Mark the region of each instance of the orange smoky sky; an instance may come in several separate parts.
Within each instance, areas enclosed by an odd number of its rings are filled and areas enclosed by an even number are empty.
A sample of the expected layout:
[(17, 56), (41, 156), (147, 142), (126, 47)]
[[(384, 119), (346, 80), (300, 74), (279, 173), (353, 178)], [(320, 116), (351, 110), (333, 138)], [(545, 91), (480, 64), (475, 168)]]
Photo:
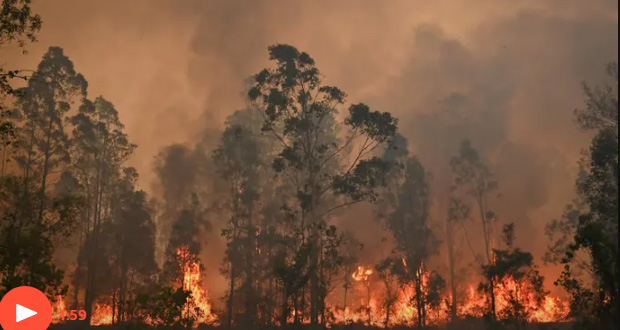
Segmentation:
[[(49, 46), (61, 46), (87, 80), (89, 97), (102, 95), (115, 104), (131, 140), (139, 146), (129, 164), (139, 169), (141, 187), (148, 190), (155, 179), (152, 159), (163, 147), (176, 143), (192, 145), (200, 140), (205, 129), (222, 128), (225, 117), (244, 106), (244, 80), (268, 65), (267, 46), (276, 43), (289, 43), (313, 56), (327, 83), (341, 87), (352, 101), (361, 101), (399, 117), (401, 133), (408, 138), (411, 151), (417, 154), (431, 171), (434, 191), (439, 195), (448, 188), (448, 158), (456, 152), (460, 140), (467, 136), (488, 158), (499, 179), (502, 195), (496, 209), (506, 222), (517, 222), (517, 242), (541, 255), (545, 248), (544, 223), (561, 214), (563, 206), (572, 199), (580, 149), (587, 147), (589, 136), (575, 128), (572, 109), (582, 106), (581, 81), (597, 84), (603, 80), (605, 64), (618, 58), (618, 2), (613, 0), (517, 1), (425, 1), (421, 0), (391, 1), (281, 1), (33, 0), (34, 10), (42, 16), (43, 26), (37, 43), (27, 46), (28, 54), (22, 55), (15, 50), (4, 61), (16, 68), (34, 68)], [(376, 225), (362, 206), (354, 211), (363, 216), (341, 218), (342, 225), (350, 227), (369, 244), (378, 239), (371, 229)], [(440, 210), (441, 200), (433, 204)]]

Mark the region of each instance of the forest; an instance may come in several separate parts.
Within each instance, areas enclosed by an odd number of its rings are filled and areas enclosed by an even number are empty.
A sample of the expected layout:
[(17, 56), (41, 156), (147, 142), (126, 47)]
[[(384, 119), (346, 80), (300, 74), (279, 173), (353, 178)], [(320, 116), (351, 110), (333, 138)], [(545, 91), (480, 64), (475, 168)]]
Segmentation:
[[(545, 252), (523, 249), (527, 236), (518, 234), (521, 223), (497, 207), (497, 199), (506, 199), (502, 179), (478, 140), (464, 134), (450, 149), (451, 156), (441, 166), (429, 165), (417, 152), (425, 141), (413, 141), (401, 128), (402, 115), (374, 107), (331, 84), (330, 75), (319, 69), (321, 62), (294, 44), (274, 42), (262, 45), (265, 66), (255, 66), (239, 93), (244, 108), (230, 109), (220, 129), (211, 129), (197, 144), (169, 144), (149, 160), (156, 180), (151, 189), (139, 183), (141, 173), (129, 163), (140, 146), (131, 141), (114, 100), (90, 94), (88, 80), (61, 45), (47, 47), (36, 68), (19, 68), (2, 56), (0, 78), (0, 297), (15, 287), (30, 286), (43, 290), (53, 304), (54, 318), (50, 329), (379, 329), (618, 329), (618, 69), (616, 60), (591, 64), (606, 73), (606, 79), (582, 83), (582, 103), (564, 110), (573, 116), (572, 134), (582, 134), (590, 141), (579, 159), (570, 160), (580, 169), (576, 178), (567, 178), (576, 192), (554, 219), (544, 219)], [(33, 10), (31, 0), (3, 0), (0, 10), (0, 51), (18, 47), (25, 57), (45, 26), (46, 19)], [(382, 246), (369, 246), (339, 222), (339, 218), (371, 217), (378, 227)], [(84, 321), (61, 321), (60, 311), (86, 310)], [(214, 294), (206, 279), (216, 273), (223, 279), (222, 295)], [(543, 263), (561, 269), (559, 277), (545, 274)], [(221, 252), (213, 252), (214, 244), (205, 238), (216, 236), (223, 242)], [(437, 190), (433, 180), (438, 177), (448, 184)], [(131, 75), (111, 79), (131, 80)]]

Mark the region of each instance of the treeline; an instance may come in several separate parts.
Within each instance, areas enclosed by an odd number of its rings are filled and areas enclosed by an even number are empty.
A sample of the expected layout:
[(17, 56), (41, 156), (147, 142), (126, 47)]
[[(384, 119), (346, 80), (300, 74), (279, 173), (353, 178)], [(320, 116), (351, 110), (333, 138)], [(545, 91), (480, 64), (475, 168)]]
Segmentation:
[[(419, 158), (409, 152), (406, 139), (398, 132), (398, 120), (388, 112), (374, 110), (364, 103), (350, 103), (344, 90), (326, 84), (311, 55), (280, 43), (267, 48), (272, 65), (253, 76), (247, 90), (247, 106), (227, 117), (223, 131), (212, 133), (194, 147), (175, 145), (163, 149), (154, 162), (159, 187), (151, 198), (136, 186), (138, 172), (125, 164), (137, 146), (129, 141), (114, 105), (103, 97), (89, 97), (86, 81), (60, 47), (50, 47), (34, 72), (0, 70), (2, 86), (0, 205), (0, 295), (21, 284), (43, 289), (53, 301), (61, 297), (73, 308), (85, 309), (90, 319), (98, 303), (111, 306), (111, 322), (190, 327), (203, 318), (200, 301), (187, 287), (187, 265), (200, 265), (205, 233), (223, 222), (221, 235), (227, 244), (220, 271), (227, 279), (227, 291), (219, 322), (227, 329), (275, 328), (304, 323), (318, 328), (335, 322), (337, 313), (350, 305), (347, 296), (362, 256), (360, 242), (333, 224), (335, 218), (357, 203), (371, 203), (374, 215), (390, 234), (394, 246), (388, 257), (372, 267), (384, 285), (384, 320), (372, 320), (369, 304), (367, 322), (392, 326), (396, 298), (403, 287), (415, 288), (410, 304), (416, 311), (414, 323), (421, 328), (431, 323), (431, 312), (446, 303), (450, 322), (462, 318), (463, 293), (459, 281), (463, 241), (475, 256), (481, 279), (478, 289), (486, 298), (481, 314), (493, 325), (500, 321), (522, 325), (533, 311), (529, 299), (539, 304), (546, 292), (532, 254), (514, 246), (514, 227), (493, 210), (493, 200), (500, 190), (489, 162), (465, 138), (450, 162), (452, 183), (444, 219), (431, 219), (443, 224), (441, 232), (431, 230), (430, 205), (433, 198), (427, 171)], [(582, 160), (582, 172), (577, 182), (578, 198), (562, 218), (549, 224), (550, 250), (547, 261), (563, 263), (566, 269), (556, 284), (564, 287), (571, 297), (571, 319), (591, 329), (617, 325), (618, 268), (617, 261), (617, 65), (608, 66), (612, 83), (599, 88), (585, 87), (587, 108), (576, 112), (579, 128), (596, 131), (589, 151)], [(33, 41), (42, 21), (30, 11), (28, 0), (3, 0), (0, 23), (0, 43)], [(75, 261), (70, 269), (58, 269), (54, 252), (62, 245), (76, 246)], [(449, 270), (443, 275), (427, 266), (445, 243)], [(328, 299), (339, 286), (344, 289), (342, 304), (329, 304)], [(577, 269), (589, 271), (593, 286), (577, 275)], [(499, 310), (496, 302), (500, 293), (510, 306)], [(481, 248), (471, 242), (467, 232), (481, 237)], [(25, 79), (25, 87), (14, 88), (13, 79)], [(509, 278), (517, 288), (503, 287)]]

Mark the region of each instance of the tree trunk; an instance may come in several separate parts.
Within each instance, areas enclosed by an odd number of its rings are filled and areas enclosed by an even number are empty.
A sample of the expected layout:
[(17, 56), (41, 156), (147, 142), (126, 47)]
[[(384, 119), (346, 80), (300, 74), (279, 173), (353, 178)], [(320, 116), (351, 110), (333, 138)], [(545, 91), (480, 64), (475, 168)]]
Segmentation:
[[(384, 328), (388, 329), (390, 322), (390, 316), (392, 305), (391, 301), (386, 304), (386, 316), (384, 322)], [(391, 299), (391, 297), (388, 298)]]
[(367, 318), (368, 326), (371, 326), (372, 322), (371, 314), (371, 310), (370, 301), (371, 297), (370, 284), (368, 283), (366, 284), (367, 288)]
[(92, 232), (90, 233), (91, 239), (88, 245), (87, 256), (88, 260), (87, 265), (87, 280), (85, 290), (85, 309), (87, 316), (85, 322), (90, 325), (92, 314), (92, 309), (95, 297), (96, 286), (95, 275), (97, 271), (97, 263), (95, 259), (98, 247), (102, 205), (103, 193), (103, 178), (102, 161), (100, 157), (98, 162), (95, 189), (95, 201), (93, 219), (94, 217)]
[(416, 284), (415, 282), (417, 312), (418, 324), (418, 328), (422, 328), (424, 324), (423, 317), (423, 308), (422, 295), (420, 276), (416, 274)]
[[(346, 325), (347, 321), (347, 297), (349, 284), (346, 281), (344, 288), (344, 299), (343, 306), (344, 322)], [(345, 276), (348, 276), (348, 274), (345, 274)]]
[[(491, 255), (490, 238), (490, 232), (486, 222), (486, 211), (484, 205), (484, 195), (478, 192), (477, 198), (477, 202), (481, 220), (484, 238), (485, 247), (485, 251), (487, 259), (487, 264), (490, 265), (494, 262)], [(494, 290), (494, 281), (491, 277), (489, 280), (490, 289), (491, 309), (490, 311), (492, 320), (496, 320), (496, 306)]]
[(232, 326), (233, 318), (233, 301), (234, 297), (235, 277), (235, 271), (234, 267), (233, 262), (230, 262), (230, 275), (229, 294), (227, 304), (227, 330), (231, 330)]
[(281, 310), (281, 315), (280, 326), (284, 328), (286, 328), (288, 323), (289, 307), (288, 302), (288, 294), (287, 289), (285, 284), (282, 288), (283, 292), (282, 297), (283, 295)]
[(446, 238), (448, 250), (448, 254), (450, 281), (451, 298), (450, 307), (450, 313), (451, 321), (455, 321), (457, 318), (457, 299), (456, 276), (456, 264), (454, 246), (454, 234), (452, 222), (448, 219), (447, 226), (447, 233)]
[(311, 271), (310, 282), (310, 320), (312, 325), (314, 326), (318, 325), (319, 299), (319, 257), (318, 244), (319, 236), (317, 232), (316, 226), (317, 225), (313, 224), (312, 229), (311, 239), (310, 262)]
[(48, 173), (49, 171), (49, 162), (51, 154), (51, 132), (53, 124), (51, 113), (46, 134), (46, 141), (44, 155), (43, 169), (41, 185), (40, 190), (40, 203), (37, 223), (42, 225), (43, 219), (43, 214), (45, 206), (45, 193)]
[(246, 272), (245, 295), (245, 303), (246, 317), (252, 326), (256, 325), (256, 320), (257, 316), (256, 309), (256, 303), (254, 287), (254, 273), (253, 269), (254, 267), (253, 263), (254, 259), (255, 239), (255, 230), (253, 226), (253, 208), (250, 202), (249, 208), (247, 224), (248, 245), (245, 250), (246, 254)]

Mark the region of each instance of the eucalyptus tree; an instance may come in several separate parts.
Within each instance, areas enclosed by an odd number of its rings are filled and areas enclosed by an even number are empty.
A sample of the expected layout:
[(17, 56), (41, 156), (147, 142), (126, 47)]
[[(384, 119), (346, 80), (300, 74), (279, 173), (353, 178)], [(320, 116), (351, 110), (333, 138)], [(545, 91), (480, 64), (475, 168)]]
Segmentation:
[(428, 298), (424, 286), (426, 271), (424, 265), (433, 254), (437, 252), (439, 242), (429, 227), (430, 190), (426, 171), (420, 161), (414, 156), (408, 156), (404, 162), (400, 178), (397, 179), (398, 186), (392, 207), (385, 220), (387, 226), (395, 239), (395, 249), (400, 257), (399, 262), (394, 265), (396, 273), (400, 274), (401, 280), (404, 284), (412, 284), (415, 289), (415, 297), (414, 301), (418, 314), (417, 325), (421, 327), (426, 325)]
[(458, 309), (458, 271), (459, 259), (462, 258), (460, 248), (462, 242), (459, 238), (459, 226), (469, 219), (470, 207), (459, 198), (453, 192), (448, 201), (446, 223), (445, 232), (449, 274), (450, 278), (449, 283), (451, 297), (450, 304), (450, 316), (452, 321), (455, 321), (458, 317), (457, 313)]
[[(5, 45), (15, 44), (26, 53), (25, 45), (29, 42), (35, 42), (37, 33), (41, 30), (41, 17), (37, 14), (32, 12), (30, 5), (31, 0), (3, 0), (0, 6), (0, 52)], [(27, 80), (29, 76), (27, 70), (11, 69), (7, 69), (3, 64), (0, 68), (0, 147), (2, 151), (0, 160), (2, 163), (0, 170), (0, 178), (4, 176), (5, 172), (5, 163), (9, 160), (8, 156), (10, 145), (16, 140), (16, 127), (11, 113), (12, 107), (7, 105), (12, 99), (21, 95), (13, 86), (12, 81), (16, 79), (19, 80)]]
[(296, 199), (291, 208), (297, 211), (303, 238), (310, 246), (310, 320), (313, 325), (319, 324), (320, 303), (320, 224), (335, 210), (362, 201), (376, 199), (376, 188), (384, 183), (383, 176), (390, 164), (377, 157), (371, 157), (371, 153), (380, 145), (390, 143), (397, 129), (397, 120), (387, 112), (373, 111), (363, 103), (351, 104), (346, 107), (347, 112), (342, 122), (337, 121), (339, 112), (346, 104), (346, 94), (337, 87), (325, 85), (312, 57), (290, 45), (279, 44), (268, 47), (269, 55), (275, 67), (264, 69), (254, 76), (253, 85), (248, 94), (264, 120), (263, 131), (267, 132), (278, 140), (277, 156), (273, 163), (274, 170), (287, 178), (294, 187)]
[(79, 303), (78, 297), (80, 278), (85, 277), (84, 290), (84, 307), (89, 316), (98, 293), (96, 276), (100, 264), (97, 260), (97, 252), (100, 248), (102, 231), (105, 222), (111, 221), (113, 208), (112, 203), (114, 196), (114, 190), (122, 181), (123, 164), (132, 153), (136, 146), (129, 141), (114, 105), (101, 96), (92, 101), (84, 99), (76, 114), (71, 118), (73, 142), (70, 150), (73, 160), (71, 169), (80, 184), (80, 193), (85, 202), (81, 216), (81, 224), (79, 232), (80, 256), (84, 256), (78, 260), (75, 277), (75, 305)]
[(62, 279), (62, 272), (57, 269), (52, 261), (53, 241), (56, 235), (72, 224), (72, 218), (67, 216), (75, 209), (76, 200), (65, 194), (61, 196), (50, 189), (50, 182), (56, 183), (71, 176), (64, 173), (69, 167), (69, 156), (68, 149), (71, 141), (67, 133), (68, 112), (72, 109), (75, 102), (85, 97), (86, 89), (86, 82), (82, 76), (74, 70), (72, 62), (64, 54), (61, 48), (52, 47), (44, 55), (36, 71), (28, 81), (26, 86), (18, 91), (17, 107), (21, 114), (17, 129), (16, 149), (13, 157), (21, 173), (12, 177), (10, 186), (13, 194), (13, 203), (3, 215), (2, 246), (2, 276), (5, 289), (17, 285), (27, 285), (56, 288)]
[[(462, 140), (458, 154), (450, 160), (454, 177), (454, 183), (456, 190), (469, 196), (473, 202), (481, 225), (484, 247), (484, 260), (478, 260), (478, 263), (483, 267), (492, 265), (494, 259), (492, 242), (493, 230), (496, 219), (495, 214), (489, 205), (489, 201), (498, 187), (497, 182), (478, 152), (471, 144), (470, 140)], [(494, 277), (487, 278), (489, 282), (486, 287), (490, 300), (490, 304), (488, 313), (494, 321), (496, 318), (496, 307), (495, 288)]]
[(264, 136), (260, 135), (260, 122), (254, 109), (245, 109), (236, 112), (227, 119), (225, 129), (222, 134), (220, 143), (213, 153), (213, 159), (218, 168), (217, 172), (227, 184), (228, 191), (225, 201), (226, 215), (230, 219), (221, 234), (228, 240), (226, 255), (226, 261), (228, 266), (225, 272), (230, 282), (227, 300), (227, 325), (229, 330), (232, 326), (233, 312), (233, 303), (235, 296), (236, 285), (235, 281), (239, 278), (242, 282), (242, 297), (245, 319), (238, 320), (237, 324), (246, 328), (252, 328), (258, 326), (257, 304), (258, 300), (255, 275), (256, 269), (256, 259), (257, 233), (260, 229), (258, 221), (259, 213), (258, 204), (261, 197), (261, 188), (270, 175), (266, 171), (269, 154)]
[[(617, 63), (610, 63), (607, 68), (608, 80), (605, 84), (594, 88), (584, 84), (585, 101), (586, 107), (575, 111), (578, 126), (581, 130), (594, 132), (589, 149), (585, 152), (580, 164), (581, 172), (576, 184), (578, 205), (574, 208), (568, 208), (564, 218), (551, 224), (551, 228), (562, 229), (564, 236), (552, 246), (557, 250), (564, 252), (561, 262), (565, 268), (563, 273), (556, 283), (564, 287), (571, 295), (571, 314), (579, 322), (589, 323), (596, 328), (604, 327), (617, 328), (618, 324), (618, 157), (618, 70)], [(575, 273), (576, 264), (586, 268), (594, 277), (593, 285), (589, 285), (580, 280)], [(588, 255), (588, 264), (578, 262), (583, 254)]]

